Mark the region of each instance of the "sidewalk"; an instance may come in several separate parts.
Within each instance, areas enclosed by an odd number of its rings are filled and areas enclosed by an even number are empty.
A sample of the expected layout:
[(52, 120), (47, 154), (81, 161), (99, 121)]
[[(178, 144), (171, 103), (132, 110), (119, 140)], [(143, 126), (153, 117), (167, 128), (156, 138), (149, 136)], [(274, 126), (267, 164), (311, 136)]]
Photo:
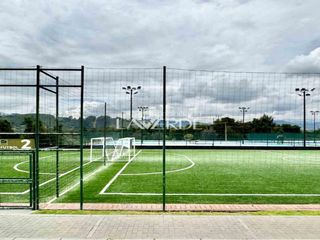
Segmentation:
[[(316, 210), (320, 211), (320, 204), (166, 204), (166, 211), (205, 211), (228, 212), (239, 212), (262, 211), (271, 211), (275, 210), (280, 211), (285, 210), (289, 211), (290, 210), (294, 211), (305, 210)], [(90, 203), (84, 203), (84, 210), (117, 210), (140, 211), (162, 211), (162, 204), (122, 204)], [(39, 209), (49, 209), (53, 210), (60, 209), (64, 209), (79, 210), (79, 204), (70, 203), (72, 204), (59, 203), (54, 203), (52, 204), (41, 204)]]
[(0, 238), (16, 239), (17, 238), (65, 239), (69, 238), (84, 239), (99, 239), (114, 238), (121, 239), (125, 238), (146, 239), (164, 238), (169, 239), (185, 238), (192, 239), (208, 238), (215, 239), (316, 239), (320, 238), (320, 216), (243, 216), (173, 215), (62, 215), (39, 215), (24, 211), (0, 211)]

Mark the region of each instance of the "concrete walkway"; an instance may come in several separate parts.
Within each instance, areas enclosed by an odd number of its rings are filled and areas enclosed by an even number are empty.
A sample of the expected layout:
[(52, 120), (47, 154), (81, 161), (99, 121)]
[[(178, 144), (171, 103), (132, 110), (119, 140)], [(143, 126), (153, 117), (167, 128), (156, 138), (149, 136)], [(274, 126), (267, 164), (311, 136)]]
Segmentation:
[(164, 238), (179, 238), (198, 239), (202, 238), (221, 239), (301, 239), (320, 239), (320, 216), (242, 216), (174, 215), (73, 215), (39, 215), (26, 211), (5, 211), (0, 211), (0, 238), (14, 239), (23, 238), (55, 239), (68, 238), (86, 239), (127, 238), (145, 239)]
[[(288, 210), (293, 211), (300, 211), (307, 210), (320, 211), (320, 204), (166, 204), (166, 210), (171, 211), (204, 211), (235, 212), (265, 211), (271, 211), (275, 210), (280, 211)], [(117, 210), (140, 211), (162, 211), (162, 204), (124, 204), (102, 203), (84, 203), (84, 210)], [(41, 204), (39, 209), (48, 209), (55, 210), (60, 209), (79, 210), (79, 203), (54, 203), (50, 204)]]

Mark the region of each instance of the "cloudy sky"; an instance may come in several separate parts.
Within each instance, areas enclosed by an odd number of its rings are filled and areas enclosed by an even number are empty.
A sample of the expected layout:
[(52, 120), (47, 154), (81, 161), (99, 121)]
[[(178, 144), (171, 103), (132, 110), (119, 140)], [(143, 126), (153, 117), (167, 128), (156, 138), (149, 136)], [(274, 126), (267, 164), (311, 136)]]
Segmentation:
[(48, 1), (42, 0), (1, 0), (0, 5), (0, 64), (4, 66), (25, 66), (34, 65), (77, 66), (81, 64), (93, 67), (127, 66), (154, 67), (165, 65), (173, 67), (218, 70), (264, 71), (268, 70), (283, 71), (287, 68), (291, 71), (319, 71), (320, 39), (319, 23), (320, 19), (319, 9), (320, 5), (319, 0), (178, 0), (123, 0), (92, 0), (88, 1), (72, 0), (65, 1), (57, 0)]
[[(45, 66), (74, 67), (82, 65), (89, 67), (136, 67), (151, 68), (165, 65), (172, 68), (238, 71), (320, 72), (320, 0), (194, 0), (129, 0), (125, 1), (113, 0), (68, 1), (54, 0), (50, 1), (2, 0), (0, 4), (0, 66), (33, 66), (39, 64)], [(270, 75), (264, 76), (264, 84), (251, 83), (254, 79), (240, 75), (219, 77), (220, 81), (210, 75), (196, 74), (186, 75), (190, 84), (182, 84), (185, 73), (179, 72), (175, 82), (169, 89), (172, 112), (193, 113), (200, 116), (199, 110), (205, 102), (207, 115), (219, 115), (240, 116), (237, 105), (251, 105), (252, 117), (265, 112), (291, 119), (300, 109), (290, 89), (297, 87), (292, 78), (278, 77), (275, 81), (281, 81), (281, 86), (285, 86), (275, 94), (273, 90), (267, 89)], [(144, 96), (139, 99), (153, 99), (154, 107), (161, 103), (161, 95), (158, 88), (150, 83), (160, 76), (153, 70), (154, 76), (141, 78), (141, 75), (131, 78), (129, 82), (124, 81), (113, 86), (114, 91), (109, 101), (114, 105), (109, 109), (121, 109), (114, 104), (122, 105), (122, 111), (128, 111), (125, 98), (114, 100), (120, 93), (121, 84), (145, 84)], [(89, 81), (98, 83), (89, 92), (86, 103), (90, 113), (101, 107), (99, 103), (106, 95), (101, 89), (108, 91), (106, 81), (112, 81), (111, 77), (95, 76), (89, 73)], [(220, 89), (226, 88), (221, 82), (228, 82), (231, 90), (223, 95)], [(288, 96), (275, 103), (275, 99), (284, 95)], [(314, 99), (313, 107), (317, 107), (320, 100)], [(198, 92), (205, 85), (208, 90)], [(253, 108), (260, 101), (259, 108)], [(71, 106), (75, 112), (77, 107)], [(115, 116), (120, 114), (114, 110)], [(251, 85), (247, 88), (239, 87)], [(289, 86), (289, 90), (283, 90)]]

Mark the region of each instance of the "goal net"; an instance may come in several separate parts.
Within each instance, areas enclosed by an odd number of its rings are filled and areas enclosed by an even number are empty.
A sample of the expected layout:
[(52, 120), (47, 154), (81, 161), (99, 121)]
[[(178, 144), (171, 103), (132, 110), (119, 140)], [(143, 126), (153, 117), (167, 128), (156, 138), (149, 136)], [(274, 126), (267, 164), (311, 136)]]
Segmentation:
[(129, 137), (125, 138), (121, 138), (117, 140), (115, 144), (115, 149), (112, 157), (113, 159), (111, 160), (120, 161), (129, 161), (135, 154), (135, 138)]
[(111, 160), (115, 149), (115, 143), (112, 137), (105, 137), (107, 138), (101, 137), (97, 137), (99, 138), (91, 138), (90, 145), (90, 161), (96, 161), (103, 160), (105, 156), (106, 158), (106, 160)]
[(115, 140), (111, 137), (99, 137), (97, 138), (91, 138), (90, 145), (90, 161), (99, 161), (104, 160), (105, 157), (107, 161), (129, 161), (135, 154), (135, 138), (121, 138), (117, 140)]

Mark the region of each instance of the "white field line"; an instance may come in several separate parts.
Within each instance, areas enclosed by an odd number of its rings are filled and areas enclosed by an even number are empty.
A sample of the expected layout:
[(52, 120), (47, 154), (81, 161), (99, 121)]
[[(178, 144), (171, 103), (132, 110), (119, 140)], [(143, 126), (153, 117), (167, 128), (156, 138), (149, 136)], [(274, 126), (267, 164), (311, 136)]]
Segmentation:
[[(218, 193), (186, 193), (166, 193), (167, 196), (254, 196), (273, 197), (320, 197), (320, 194), (231, 194), (233, 193), (228, 194)], [(110, 195), (139, 196), (161, 196), (164, 194), (160, 193), (128, 193), (122, 192), (118, 193), (114, 192), (106, 192), (102, 193), (99, 193), (105, 195)]]
[[(19, 172), (28, 173), (30, 173), (30, 171), (22, 170), (18, 168), (18, 166), (24, 163), (29, 162), (29, 160), (27, 160), (22, 162), (15, 164), (17, 165), (14, 165), (13, 169)], [(39, 158), (42, 159), (46, 159), (54, 156), (56, 155), (50, 155), (45, 157)], [(51, 175), (55, 173), (53, 173), (38, 173), (40, 174)]]
[[(59, 175), (59, 179), (60, 178), (66, 175), (79, 169), (80, 169), (80, 166), (77, 167), (68, 171), (64, 173)], [(53, 181), (57, 178), (53, 178), (49, 180), (40, 184), (39, 187), (40, 187), (47, 184), (48, 183)], [(82, 165), (85, 166), (91, 163), (92, 162), (88, 162), (84, 164)]]
[[(26, 170), (22, 170), (18, 168), (19, 166), (20, 165), (25, 163), (29, 161), (27, 160), (28, 161), (24, 161), (17, 164), (13, 167), (14, 169), (15, 170), (19, 172), (26, 173), (30, 173), (30, 172)], [(55, 173), (49, 173), (43, 172), (45, 173), (38, 173), (41, 175), (55, 175)]]
[(99, 194), (103, 194), (111, 185), (118, 177), (126, 168), (140, 153), (143, 150), (139, 150), (141, 151), (137, 151), (139, 152), (135, 154), (137, 155), (132, 156), (134, 157), (130, 159), (117, 173), (105, 186), (100, 192)]
[[(28, 173), (30, 173), (30, 171), (22, 170), (18, 168), (18, 166), (29, 161), (30, 160), (28, 160), (18, 163), (13, 167), (14, 169), (15, 170), (19, 172)], [(38, 173), (41, 175), (55, 175), (55, 173), (41, 172)], [(53, 157), (55, 157), (55, 155), (50, 155), (48, 156), (39, 158), (41, 159), (41, 160)], [(78, 154), (76, 153), (63, 153), (65, 154), (61, 154), (60, 156), (69, 155)]]
[[(254, 196), (275, 197), (320, 197), (320, 194), (237, 194), (229, 193), (231, 194), (217, 193), (166, 193), (167, 196)], [(142, 193), (116, 192), (109, 192), (101, 191), (100, 194), (107, 195), (113, 195), (134, 196), (161, 196), (164, 194), (160, 193)], [(192, 168), (195, 164), (191, 159), (186, 156), (182, 155), (179, 156), (183, 156), (192, 163), (192, 164), (188, 166), (185, 168), (175, 170), (167, 171), (165, 172), (167, 173), (172, 172), (177, 172), (186, 170)], [(159, 174), (163, 172), (152, 172), (151, 173), (147, 173), (125, 174), (120, 174), (123, 175), (128, 175), (126, 176), (135, 175), (142, 175)]]
[[(166, 171), (166, 173), (174, 173), (184, 171), (189, 169), (193, 167), (195, 164), (190, 158), (184, 155), (176, 154), (173, 155), (180, 156), (181, 156), (187, 159), (191, 164), (189, 166), (179, 169)], [(150, 175), (161, 174), (164, 172), (160, 171), (162, 172), (154, 172), (138, 173), (132, 173), (122, 174), (120, 175), (131, 176), (146, 175)]]
[(0, 195), (22, 195), (25, 193), (23, 192), (0, 192)]
[[(84, 177), (83, 181), (87, 181), (88, 180), (94, 175), (99, 172), (103, 169), (109, 166), (100, 166), (99, 168), (91, 173), (85, 177)], [(70, 191), (74, 188), (80, 184), (80, 183), (78, 180), (76, 183), (65, 190), (59, 194), (60, 197)], [(53, 198), (46, 203), (49, 204), (55, 201), (56, 199), (57, 201), (57, 197), (55, 197)], [(91, 163), (93, 162), (88, 162)]]
[[(17, 195), (22, 195), (27, 193), (30, 192), (30, 189), (27, 190), (23, 192), (0, 192), (0, 195), (12, 195), (10, 194)], [(66, 175), (79, 169), (80, 169), (80, 166), (77, 167), (68, 171), (64, 173), (59, 175), (59, 179), (60, 178)], [(54, 178), (52, 178), (40, 184), (39, 183), (39, 187), (41, 187), (51, 182), (56, 180), (55, 176)], [(82, 165), (85, 166), (93, 162), (88, 162)]]
[[(296, 156), (291, 154), (285, 153), (280, 153), (282, 154), (277, 153), (277, 151), (264, 150), (263, 152), (267, 153), (271, 153), (278, 156), (282, 160), (288, 161), (291, 163), (296, 163), (300, 164), (304, 163), (306, 165), (310, 164), (313, 165), (319, 165), (320, 163), (320, 157), (318, 156), (305, 156), (301, 155)], [(311, 159), (307, 161), (309, 162), (304, 162), (305, 159), (306, 161), (306, 157), (309, 159)]]
[(25, 173), (29, 173), (29, 171), (19, 169), (18, 166), (27, 162), (29, 161), (27, 160), (22, 162), (15, 164), (17, 165), (14, 165), (13, 169), (19, 172)]

